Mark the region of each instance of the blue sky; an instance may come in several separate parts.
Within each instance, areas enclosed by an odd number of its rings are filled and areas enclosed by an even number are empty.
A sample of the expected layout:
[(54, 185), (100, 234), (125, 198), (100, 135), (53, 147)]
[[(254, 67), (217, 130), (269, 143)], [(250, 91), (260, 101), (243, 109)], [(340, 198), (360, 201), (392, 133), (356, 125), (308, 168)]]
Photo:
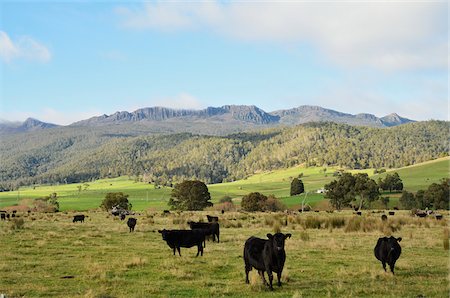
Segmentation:
[(100, 2), (74, 1), (57, 3), (36, 1), (18, 2), (0, 1), (0, 119), (23, 121), (27, 116), (59, 124), (67, 124), (97, 115), (154, 106), (197, 109), (228, 104), (256, 105), (269, 112), (304, 105), (316, 105), (349, 113), (371, 113), (380, 117), (393, 112), (414, 120), (449, 119), (448, 92), (448, 1), (370, 1), (360, 2), (330, 1), (251, 2), (214, 1), (202, 2)]

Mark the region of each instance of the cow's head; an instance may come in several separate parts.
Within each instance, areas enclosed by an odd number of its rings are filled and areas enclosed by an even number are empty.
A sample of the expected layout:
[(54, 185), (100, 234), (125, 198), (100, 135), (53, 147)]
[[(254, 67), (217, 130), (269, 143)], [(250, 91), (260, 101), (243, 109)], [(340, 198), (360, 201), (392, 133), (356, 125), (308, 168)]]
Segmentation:
[(161, 230), (158, 230), (158, 232), (162, 234), (162, 239), (165, 240), (166, 240), (167, 234), (168, 236), (168, 231), (165, 229)]
[(399, 243), (402, 239), (401, 237), (397, 238), (396, 238), (392, 236), (390, 237), (384, 237), (383, 239), (386, 244), (387, 242), (388, 251), (388, 255), (397, 248), (399, 247), (398, 241)]
[(281, 233), (277, 233), (273, 235), (269, 233), (267, 236), (269, 240), (272, 244), (273, 249), (278, 252), (284, 250), (285, 240), (286, 238), (290, 238), (292, 236), (290, 233), (286, 234)]

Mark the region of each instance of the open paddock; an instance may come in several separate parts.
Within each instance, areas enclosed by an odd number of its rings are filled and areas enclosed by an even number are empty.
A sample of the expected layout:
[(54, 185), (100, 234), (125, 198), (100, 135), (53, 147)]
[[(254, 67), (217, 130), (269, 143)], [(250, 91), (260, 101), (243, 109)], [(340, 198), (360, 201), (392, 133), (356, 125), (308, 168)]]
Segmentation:
[[(406, 211), (398, 211), (385, 222), (381, 220), (381, 214), (364, 211), (361, 217), (349, 211), (329, 213), (324, 212), (292, 213), (252, 213), (230, 212), (222, 215), (217, 212), (172, 212), (166, 215), (159, 211), (149, 211), (134, 215), (137, 219), (136, 232), (130, 233), (126, 222), (100, 211), (83, 212), (87, 216), (84, 223), (72, 222), (73, 216), (81, 213), (18, 214), (23, 221), (23, 227), (18, 227), (14, 221), (0, 221), (0, 248), (2, 258), (0, 264), (0, 292), (12, 297), (154, 297), (181, 296), (201, 297), (214, 296), (245, 297), (327, 297), (345, 296), (398, 297), (448, 297), (449, 292), (448, 241), (448, 212), (444, 212), (444, 219), (411, 217)], [(283, 286), (271, 292), (264, 286), (254, 269), (250, 274), (250, 285), (245, 284), (245, 274), (242, 256), (244, 243), (247, 238), (253, 235), (262, 237), (277, 230), (292, 234), (292, 238), (286, 240), (286, 263), (282, 278)], [(221, 243), (207, 242), (203, 257), (195, 257), (197, 248), (181, 248), (181, 257), (172, 255), (172, 251), (162, 239), (158, 229), (188, 229), (187, 221), (207, 221), (206, 214), (219, 216)], [(400, 244), (403, 251), (396, 265), (396, 276), (384, 272), (380, 262), (374, 258), (373, 249), (379, 237), (390, 235), (403, 238)]]

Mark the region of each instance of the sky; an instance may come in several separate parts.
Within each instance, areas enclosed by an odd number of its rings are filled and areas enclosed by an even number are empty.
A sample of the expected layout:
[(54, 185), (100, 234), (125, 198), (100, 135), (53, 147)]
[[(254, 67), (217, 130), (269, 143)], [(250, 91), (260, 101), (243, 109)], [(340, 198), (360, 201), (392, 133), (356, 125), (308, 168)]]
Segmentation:
[(152, 1), (145, 2), (125, 1), (120, 2), (98, 1), (0, 1), (0, 120), (24, 121), (28, 116), (47, 122), (65, 125), (94, 116), (155, 106), (194, 109), (232, 104), (255, 105), (268, 112), (306, 105), (315, 105), (351, 114), (368, 113), (381, 117), (394, 112), (404, 117), (416, 120), (449, 120), (448, 83), (448, 1), (342, 1), (338, 0), (316, 1)]

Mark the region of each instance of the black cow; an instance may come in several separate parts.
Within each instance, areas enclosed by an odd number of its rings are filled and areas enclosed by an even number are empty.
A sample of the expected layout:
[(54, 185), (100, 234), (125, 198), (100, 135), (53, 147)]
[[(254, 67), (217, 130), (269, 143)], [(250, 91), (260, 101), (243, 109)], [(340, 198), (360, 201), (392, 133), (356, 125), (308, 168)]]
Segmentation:
[(383, 221), (387, 221), (388, 218), (387, 217), (384, 213), (381, 217), (382, 222)]
[(78, 222), (76, 221), (80, 221), (82, 223), (84, 222), (85, 216), (86, 215), (75, 215), (73, 219), (73, 223)]
[(126, 215), (124, 214), (120, 214), (120, 220), (124, 220), (126, 217)]
[(129, 228), (130, 232), (134, 232), (134, 229), (136, 225), (137, 221), (137, 219), (135, 218), (129, 217), (131, 218), (128, 218), (127, 224)]
[(220, 219), (216, 216), (213, 216), (207, 215), (207, 218), (208, 222), (218, 222), (219, 220)]
[(167, 243), (169, 247), (173, 249), (173, 255), (175, 255), (176, 249), (181, 257), (180, 248), (182, 247), (191, 248), (189, 247), (197, 246), (198, 249), (196, 257), (200, 253), (203, 257), (203, 248), (202, 244), (205, 240), (205, 234), (203, 230), (169, 230), (163, 229), (165, 230), (158, 230), (158, 232), (162, 234), (162, 239)]
[(395, 215), (395, 211), (390, 211), (387, 213), (391, 216)]
[(394, 275), (394, 267), (396, 262), (401, 254), (401, 248), (398, 242), (399, 242), (403, 239), (401, 237), (397, 238), (390, 236), (392, 237), (387, 237), (379, 238), (375, 247), (374, 250), (375, 257), (382, 262), (383, 269), (386, 271), (386, 262), (390, 266), (390, 270)]
[(2, 220), (6, 220), (6, 213), (0, 213), (0, 219)]
[(213, 237), (213, 241), (214, 243), (217, 236), (217, 242), (220, 242), (219, 239), (220, 232), (219, 223), (215, 222), (211, 222), (206, 223), (200, 222), (195, 222), (189, 221), (191, 222), (187, 222), (192, 230), (204, 230), (205, 235), (207, 236), (212, 235)]
[[(276, 233), (275, 235), (267, 234), (268, 240), (258, 238), (253, 236), (248, 239), (245, 243), (244, 250), (244, 257), (246, 280), (247, 285), (249, 282), (248, 273), (254, 268), (258, 271), (265, 285), (268, 285), (271, 290), (273, 290), (272, 282), (273, 280), (273, 276), (272, 272), (277, 272), (278, 286), (281, 286), (281, 276), (286, 257), (284, 246), (286, 238), (290, 238), (291, 234)], [(266, 280), (264, 276), (264, 272), (267, 272), (269, 279), (269, 284), (267, 284)]]

